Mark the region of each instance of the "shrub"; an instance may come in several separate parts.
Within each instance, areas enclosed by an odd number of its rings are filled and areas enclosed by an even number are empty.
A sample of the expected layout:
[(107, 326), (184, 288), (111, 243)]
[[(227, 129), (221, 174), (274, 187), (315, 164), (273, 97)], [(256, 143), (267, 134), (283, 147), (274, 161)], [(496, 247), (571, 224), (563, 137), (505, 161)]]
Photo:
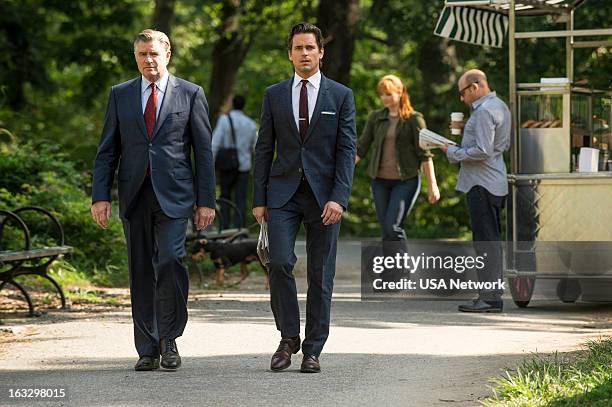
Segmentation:
[(57, 148), (44, 144), (26, 143), (0, 151), (0, 208), (14, 209), (26, 205), (34, 205), (44, 207), (58, 217), (64, 229), (67, 244), (73, 246), (75, 251), (68, 262), (78, 270), (91, 278), (94, 283), (111, 286), (127, 284), (128, 279), (125, 243), (121, 224), (116, 215), (118, 211), (114, 208), (112, 219), (107, 230), (103, 230), (94, 223), (90, 215), (90, 197), (84, 190), (89, 181), (89, 176), (78, 172), (64, 154)]

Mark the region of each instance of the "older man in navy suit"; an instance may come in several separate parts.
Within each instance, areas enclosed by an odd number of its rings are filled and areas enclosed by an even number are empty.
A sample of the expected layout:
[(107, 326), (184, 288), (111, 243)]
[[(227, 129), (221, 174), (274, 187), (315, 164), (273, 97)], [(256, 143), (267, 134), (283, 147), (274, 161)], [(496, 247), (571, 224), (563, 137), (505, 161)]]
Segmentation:
[[(296, 71), (292, 78), (269, 87), (264, 96), (259, 135), (255, 153), (253, 214), (259, 223), (268, 221), (270, 258), (269, 271), (271, 304), (277, 327), (281, 334), (280, 344), (271, 361), (271, 369), (275, 371), (286, 369), (291, 363), (291, 355), (302, 349), (303, 357), (300, 371), (306, 373), (320, 372), (319, 357), (329, 334), (330, 312), (338, 235), (342, 213), (346, 210), (351, 189), (356, 151), (355, 107), (353, 95), (350, 89), (323, 76), (319, 69), (324, 53), (321, 31), (315, 25), (300, 23), (293, 27), (288, 37), (288, 55)], [(300, 339), (300, 317), (293, 269), (296, 259), (294, 251), (296, 236), (303, 222), (306, 232), (308, 290), (307, 295), (305, 335), (304, 343)]]
[(187, 319), (188, 273), (182, 262), (185, 252), (185, 241), (188, 218), (193, 216), (195, 226), (200, 229), (207, 227), (214, 219), (215, 185), (210, 126), (207, 103), (201, 87), (169, 74), (166, 68), (171, 55), (169, 38), (163, 33), (149, 29), (139, 33), (134, 43), (135, 59), (142, 76), (112, 87), (109, 98), (105, 121), (93, 170), (92, 216), (101, 227), (107, 228), (111, 212), (110, 200), (115, 171), (118, 165), (119, 208), (127, 242), (135, 345), (140, 358), (135, 366), (136, 371), (153, 370), (161, 366), (167, 369), (177, 369), (181, 363), (175, 339), (182, 335)]

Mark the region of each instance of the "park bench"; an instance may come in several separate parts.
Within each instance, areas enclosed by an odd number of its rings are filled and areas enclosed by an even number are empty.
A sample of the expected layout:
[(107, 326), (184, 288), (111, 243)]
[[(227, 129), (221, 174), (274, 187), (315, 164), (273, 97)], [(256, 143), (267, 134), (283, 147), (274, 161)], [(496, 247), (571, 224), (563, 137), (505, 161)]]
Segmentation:
[(0, 292), (8, 283), (16, 288), (24, 297), (27, 302), (30, 316), (36, 315), (31, 297), (24, 286), (16, 280), (19, 276), (30, 275), (39, 276), (47, 280), (55, 287), (61, 299), (62, 308), (66, 308), (66, 301), (64, 293), (60, 285), (48, 273), (49, 266), (60, 256), (70, 254), (74, 249), (64, 244), (64, 234), (62, 226), (56, 217), (46, 209), (34, 206), (26, 206), (13, 211), (0, 210)]

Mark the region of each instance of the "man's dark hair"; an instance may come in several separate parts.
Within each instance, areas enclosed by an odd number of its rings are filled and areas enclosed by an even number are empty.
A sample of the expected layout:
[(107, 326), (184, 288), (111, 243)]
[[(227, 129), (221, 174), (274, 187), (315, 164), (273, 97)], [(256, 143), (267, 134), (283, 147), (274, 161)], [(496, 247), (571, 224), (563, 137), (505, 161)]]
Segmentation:
[(316, 26), (309, 23), (303, 22), (297, 24), (293, 26), (288, 36), (287, 41), (287, 49), (291, 51), (293, 37), (297, 34), (310, 33), (314, 34), (318, 48), (321, 49), (323, 48), (323, 38), (321, 30)]
[(240, 95), (235, 95), (233, 98), (232, 104), (234, 109), (238, 110), (242, 110), (244, 108), (246, 101), (244, 96)]

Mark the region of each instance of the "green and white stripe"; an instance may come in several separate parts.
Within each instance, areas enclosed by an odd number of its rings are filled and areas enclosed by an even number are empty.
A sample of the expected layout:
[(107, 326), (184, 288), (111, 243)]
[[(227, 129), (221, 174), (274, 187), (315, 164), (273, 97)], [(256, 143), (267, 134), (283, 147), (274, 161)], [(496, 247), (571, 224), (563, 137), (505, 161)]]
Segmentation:
[(434, 32), (438, 36), (482, 46), (491, 46), (501, 48), (507, 31), (508, 19), (506, 15), (497, 12), (467, 7), (451, 6), (447, 6), (443, 9)]

